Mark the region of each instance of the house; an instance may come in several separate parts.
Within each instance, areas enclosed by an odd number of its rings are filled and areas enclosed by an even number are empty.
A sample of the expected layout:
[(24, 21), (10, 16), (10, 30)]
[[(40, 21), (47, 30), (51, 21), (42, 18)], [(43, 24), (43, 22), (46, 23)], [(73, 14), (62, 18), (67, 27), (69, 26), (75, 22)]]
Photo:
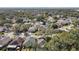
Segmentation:
[(24, 47), (27, 48), (35, 48), (36, 46), (36, 38), (29, 36), (27, 37), (26, 38), (26, 39), (23, 44)]
[(17, 38), (11, 42), (10, 43), (7, 47), (8, 50), (17, 50), (18, 47), (20, 51), (21, 50), (22, 50), (23, 45), (22, 47), (22, 45), (24, 41), (24, 39), (20, 37)]
[(13, 45), (17, 45), (20, 46), (24, 41), (24, 39), (20, 37), (18, 37), (9, 44)]
[(64, 26), (58, 29), (60, 30), (68, 32), (72, 29), (73, 29), (74, 25), (71, 24), (67, 26)]
[(46, 41), (45, 42), (45, 38), (41, 38), (43, 37), (37, 39), (37, 43), (39, 48), (43, 48)]
[(14, 35), (14, 32), (10, 32), (8, 33), (4, 33), (4, 35), (12, 39), (13, 39), (17, 36)]
[(60, 27), (64, 26), (62, 25), (67, 25), (71, 24), (72, 20), (71, 22), (71, 19), (64, 19), (62, 18), (60, 19), (55, 23)]
[(50, 22), (54, 22), (55, 21), (52, 16), (49, 16), (47, 20)]
[(3, 32), (4, 31), (4, 27), (0, 26), (0, 32)]
[(42, 31), (42, 33), (45, 33), (45, 30), (48, 28), (46, 26), (42, 25), (41, 24), (38, 28), (38, 31)]
[(79, 25), (77, 25), (77, 29), (79, 29)]
[(60, 33), (64, 32), (64, 30), (60, 29), (55, 29), (54, 28), (53, 33)]
[(6, 48), (6, 46), (13, 40), (8, 37), (4, 36), (0, 36), (0, 50), (4, 49), (2, 48)]
[(19, 36), (19, 37), (24, 38), (25, 38), (25, 33), (21, 33)]
[(67, 18), (65, 21), (66, 24), (71, 24), (72, 22), (71, 18)]
[(37, 27), (33, 26), (29, 28), (28, 31), (29, 32), (33, 33), (37, 31)]
[(37, 23), (36, 21), (34, 25), (36, 26), (43, 25), (41, 23), (37, 21)]

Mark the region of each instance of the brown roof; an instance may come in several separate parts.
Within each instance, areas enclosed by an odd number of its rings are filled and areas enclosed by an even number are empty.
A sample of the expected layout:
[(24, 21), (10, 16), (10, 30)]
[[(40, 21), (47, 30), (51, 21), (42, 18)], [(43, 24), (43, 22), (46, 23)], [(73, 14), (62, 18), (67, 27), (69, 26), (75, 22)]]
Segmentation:
[(21, 45), (24, 41), (24, 39), (20, 37), (18, 37), (18, 38), (12, 41), (9, 45)]

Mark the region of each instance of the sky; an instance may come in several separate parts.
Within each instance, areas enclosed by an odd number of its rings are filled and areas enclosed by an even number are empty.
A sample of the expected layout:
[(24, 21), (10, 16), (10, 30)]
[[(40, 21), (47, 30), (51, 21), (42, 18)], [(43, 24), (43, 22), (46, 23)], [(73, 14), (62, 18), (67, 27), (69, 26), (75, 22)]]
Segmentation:
[(0, 7), (79, 7), (79, 1), (77, 0), (0, 0)]

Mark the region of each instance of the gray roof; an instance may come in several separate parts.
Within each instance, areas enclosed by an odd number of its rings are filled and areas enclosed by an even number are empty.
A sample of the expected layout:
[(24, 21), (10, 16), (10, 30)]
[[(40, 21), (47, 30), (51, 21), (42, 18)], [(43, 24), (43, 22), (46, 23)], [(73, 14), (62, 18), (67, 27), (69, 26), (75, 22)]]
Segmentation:
[(36, 43), (36, 39), (33, 37), (29, 37), (31, 36), (27, 37), (26, 38), (26, 39), (24, 43), (22, 44), (26, 47), (31, 47), (29, 46), (34, 47), (35, 47)]
[(63, 20), (64, 19), (59, 19), (56, 23), (56, 24), (61, 25), (70, 24), (72, 22), (71, 19), (67, 19)]
[(4, 27), (0, 27), (0, 32), (3, 31)]
[(35, 27), (30, 27), (28, 30), (28, 32), (34, 32), (38, 29)]
[(39, 47), (43, 48), (46, 41), (42, 38), (43, 39), (38, 39), (37, 42)]
[(0, 39), (0, 45), (4, 46), (4, 45), (8, 44), (11, 40), (11, 39), (7, 37), (3, 37), (1, 38)]

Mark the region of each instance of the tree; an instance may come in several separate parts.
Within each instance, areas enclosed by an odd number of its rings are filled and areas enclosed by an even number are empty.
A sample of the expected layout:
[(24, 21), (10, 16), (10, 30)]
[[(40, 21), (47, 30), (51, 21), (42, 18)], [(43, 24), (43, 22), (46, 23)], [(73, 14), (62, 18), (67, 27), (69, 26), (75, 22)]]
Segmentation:
[(17, 18), (16, 23), (23, 23), (23, 19), (18, 19)]
[(56, 24), (54, 24), (52, 25), (53, 29), (57, 29), (58, 27), (58, 25)]
[(44, 17), (42, 16), (37, 16), (36, 19), (37, 17), (37, 21), (44, 21)]
[(5, 17), (2, 13), (2, 15), (0, 15), (0, 25), (2, 25), (3, 26), (6, 20), (5, 21)]
[(74, 19), (73, 22), (72, 22), (75, 27), (78, 25), (79, 25), (79, 20)]
[(46, 43), (45, 47), (49, 49), (48, 50), (61, 51), (66, 51), (64, 50), (68, 51), (75, 50), (79, 50), (79, 30), (75, 29), (76, 30), (72, 30), (69, 32), (64, 32), (57, 34), (53, 37), (52, 38), (49, 42)]
[(32, 24), (22, 24), (20, 27), (20, 31), (27, 31), (31, 25)]

